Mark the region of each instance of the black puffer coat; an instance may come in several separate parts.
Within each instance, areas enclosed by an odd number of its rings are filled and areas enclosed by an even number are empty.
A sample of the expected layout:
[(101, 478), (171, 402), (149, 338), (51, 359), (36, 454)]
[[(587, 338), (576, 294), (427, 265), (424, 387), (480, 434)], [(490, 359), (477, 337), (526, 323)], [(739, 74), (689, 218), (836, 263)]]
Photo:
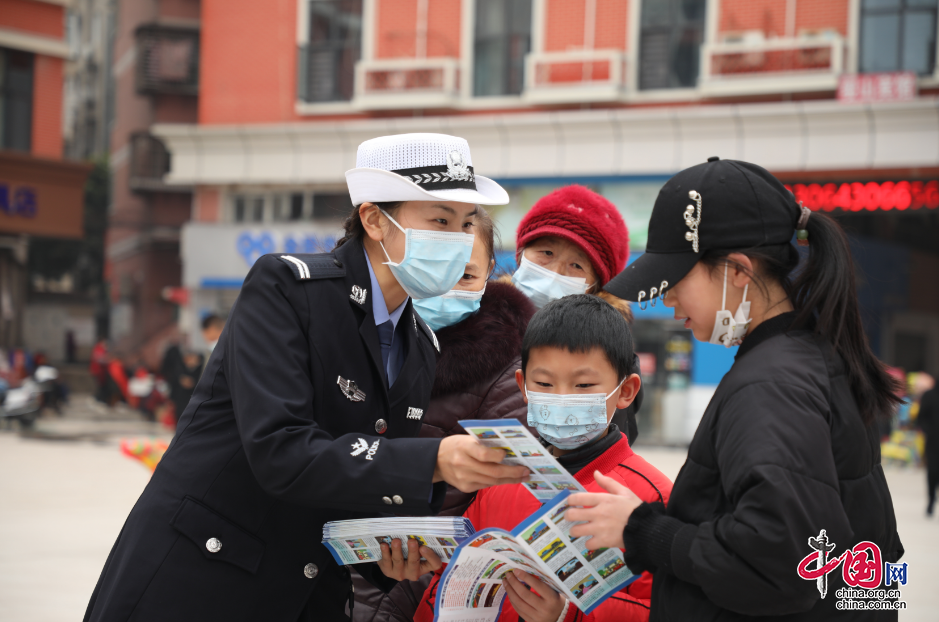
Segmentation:
[(837, 610), (837, 590), (845, 586), (841, 567), (828, 575), (827, 595), (823, 600), (816, 580), (804, 580), (796, 571), (801, 561), (813, 551), (807, 543), (823, 529), (835, 547), (830, 559), (866, 540), (879, 546), (883, 562), (895, 562), (903, 555), (891, 498), (880, 461), (880, 445), (875, 426), (863, 424), (841, 358), (808, 330), (787, 331), (795, 315), (789, 312), (758, 325), (740, 347), (734, 366), (723, 379), (704, 414), (690, 446), (687, 460), (675, 481), (667, 510), (644, 504), (632, 514), (624, 534), (628, 565), (633, 571), (652, 570), (654, 574), (650, 619), (686, 622), (696, 620), (897, 620), (897, 612)]

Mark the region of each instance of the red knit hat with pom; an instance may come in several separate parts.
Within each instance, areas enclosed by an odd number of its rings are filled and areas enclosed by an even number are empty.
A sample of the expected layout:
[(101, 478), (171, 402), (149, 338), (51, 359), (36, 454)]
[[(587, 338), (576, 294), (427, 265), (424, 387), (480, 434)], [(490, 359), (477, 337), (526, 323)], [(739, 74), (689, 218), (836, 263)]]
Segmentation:
[(548, 236), (561, 237), (577, 245), (589, 258), (602, 286), (624, 269), (629, 255), (629, 239), (627, 226), (616, 207), (607, 199), (584, 187), (577, 185), (571, 185), (554, 191), (538, 200), (521, 221), (516, 232), (516, 261), (520, 260), (521, 253), (525, 246), (537, 239)]

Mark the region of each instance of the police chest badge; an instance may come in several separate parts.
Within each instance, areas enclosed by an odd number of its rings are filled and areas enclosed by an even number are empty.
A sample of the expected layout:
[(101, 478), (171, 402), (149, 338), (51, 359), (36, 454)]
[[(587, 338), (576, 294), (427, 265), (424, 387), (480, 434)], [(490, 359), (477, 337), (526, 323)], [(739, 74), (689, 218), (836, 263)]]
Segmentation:
[(357, 285), (354, 285), (350, 294), (350, 299), (359, 304), (364, 304), (367, 294), (367, 289), (361, 287)]
[(366, 397), (365, 393), (358, 388), (354, 381), (345, 379), (339, 376), (337, 380), (337, 383), (344, 395), (351, 401), (356, 402), (360, 402), (364, 401)]
[(423, 413), (423, 409), (413, 407), (409, 407), (406, 415), (407, 419), (418, 420), (422, 419)]

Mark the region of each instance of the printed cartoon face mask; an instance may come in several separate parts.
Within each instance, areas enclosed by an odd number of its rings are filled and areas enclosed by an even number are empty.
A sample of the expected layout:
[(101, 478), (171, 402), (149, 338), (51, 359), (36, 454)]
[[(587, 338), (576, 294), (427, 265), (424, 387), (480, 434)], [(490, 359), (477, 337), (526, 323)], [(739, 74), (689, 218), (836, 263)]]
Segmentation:
[(413, 300), (413, 305), (421, 317), (432, 330), (436, 331), (442, 328), (454, 325), (462, 321), (479, 310), (482, 297), (485, 291), (485, 286), (482, 290), (477, 292), (461, 290), (452, 290), (438, 297), (418, 300)]
[(599, 437), (608, 427), (607, 410), (607, 401), (614, 395), (618, 394), (625, 378), (617, 386), (610, 394), (553, 394), (525, 391), (528, 398), (527, 419), (528, 425), (535, 428), (544, 439), (556, 447), (567, 450), (577, 448)]
[(551, 301), (565, 296), (586, 293), (588, 288), (585, 278), (567, 277), (554, 272), (532, 262), (526, 258), (523, 253), (519, 267), (512, 277), (513, 284), (528, 297), (537, 308), (541, 308)]
[(731, 315), (730, 311), (726, 309), (727, 269), (727, 263), (725, 262), (721, 311), (717, 312), (713, 331), (709, 342), (715, 344), (721, 344), (728, 348), (740, 344), (747, 331), (752, 320), (749, 316), (750, 312), (750, 303), (746, 300), (748, 285), (745, 286), (742, 302), (737, 309), (735, 315)]
[(386, 262), (395, 278), (410, 297), (415, 300), (440, 296), (450, 291), (459, 281), (471, 256), (475, 235), (456, 232), (451, 232), (405, 229), (383, 210), (383, 214), (406, 235), (404, 258), (399, 263), (392, 262), (383, 245), (380, 243), (388, 261)]

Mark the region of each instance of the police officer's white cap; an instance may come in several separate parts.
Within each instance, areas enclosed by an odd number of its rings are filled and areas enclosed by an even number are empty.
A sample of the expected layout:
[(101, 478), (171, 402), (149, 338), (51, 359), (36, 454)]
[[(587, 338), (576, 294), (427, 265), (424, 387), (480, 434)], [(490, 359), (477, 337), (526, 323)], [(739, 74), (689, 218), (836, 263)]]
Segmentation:
[(475, 174), (469, 146), (465, 139), (442, 134), (416, 133), (380, 137), (363, 142), (358, 148), (356, 167), (345, 173), (353, 206), (366, 202), (415, 201), (441, 200), (484, 205), (503, 205), (510, 201), (505, 190), (491, 179)]

